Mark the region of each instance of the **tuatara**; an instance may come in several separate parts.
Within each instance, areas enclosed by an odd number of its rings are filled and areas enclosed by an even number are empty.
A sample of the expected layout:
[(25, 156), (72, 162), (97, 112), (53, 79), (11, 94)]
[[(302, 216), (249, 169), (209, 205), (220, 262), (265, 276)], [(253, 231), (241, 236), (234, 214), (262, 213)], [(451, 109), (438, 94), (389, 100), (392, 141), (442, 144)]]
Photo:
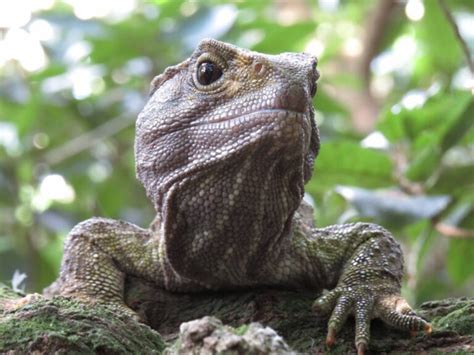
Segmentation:
[[(124, 275), (133, 275), (151, 282), (169, 291), (183, 292), (273, 286), (312, 289), (315, 293), (314, 310), (330, 314), (327, 342), (330, 346), (347, 317), (352, 314), (356, 320), (355, 344), (360, 354), (367, 348), (371, 318), (377, 317), (394, 327), (414, 331), (432, 329), (428, 323), (413, 313), (409, 305), (400, 295), (400, 284), (403, 273), (403, 259), (400, 247), (388, 231), (375, 224), (361, 223), (337, 225), (319, 229), (314, 227), (310, 207), (302, 201), (305, 183), (310, 179), (320, 144), (312, 103), (318, 77), (316, 58), (308, 54), (292, 53), (266, 55), (207, 38), (199, 44), (189, 59), (167, 69), (153, 80), (150, 99), (136, 121), (136, 166), (137, 174), (156, 210), (156, 217), (148, 230), (126, 222), (94, 217), (77, 225), (67, 237), (60, 277), (45, 293), (69, 295), (97, 300), (133, 316), (134, 312), (123, 303)], [(322, 289), (331, 290), (321, 296)]]

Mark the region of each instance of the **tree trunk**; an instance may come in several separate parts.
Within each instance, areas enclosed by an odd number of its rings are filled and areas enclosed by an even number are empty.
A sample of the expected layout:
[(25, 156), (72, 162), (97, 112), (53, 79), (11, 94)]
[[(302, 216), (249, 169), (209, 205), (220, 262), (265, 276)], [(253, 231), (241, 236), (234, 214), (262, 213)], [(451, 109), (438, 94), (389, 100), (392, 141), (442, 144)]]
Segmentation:
[[(0, 284), (0, 352), (29, 353), (34, 351), (43, 352), (70, 351), (105, 353), (171, 353), (184, 352), (205, 353), (226, 352), (235, 354), (248, 353), (261, 354), (271, 352), (288, 353), (295, 352), (322, 353), (327, 351), (324, 344), (327, 321), (327, 317), (315, 314), (310, 309), (316, 295), (310, 292), (267, 289), (189, 294), (171, 294), (136, 279), (128, 279), (126, 286), (126, 302), (148, 321), (149, 327), (123, 315), (117, 315), (104, 306), (61, 297), (50, 299), (32, 296), (23, 299), (6, 286)], [(413, 337), (406, 333), (386, 327), (381, 321), (372, 321), (372, 337), (369, 350), (377, 353), (424, 352), (442, 352), (447, 351), (474, 352), (474, 298), (459, 298), (424, 303), (416, 312), (431, 321), (434, 329), (431, 335), (419, 334)], [(333, 352), (344, 354), (354, 352), (354, 324), (350, 319), (338, 336)], [(200, 318), (197, 322), (188, 322)], [(251, 324), (257, 322), (263, 325)]]

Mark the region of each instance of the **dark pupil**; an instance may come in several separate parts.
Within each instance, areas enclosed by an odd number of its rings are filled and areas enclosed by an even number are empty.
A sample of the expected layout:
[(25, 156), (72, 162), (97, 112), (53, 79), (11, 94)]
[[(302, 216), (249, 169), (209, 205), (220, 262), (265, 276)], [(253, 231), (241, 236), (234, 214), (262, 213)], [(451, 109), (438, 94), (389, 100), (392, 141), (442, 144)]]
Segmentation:
[(204, 62), (199, 65), (197, 76), (198, 80), (201, 85), (208, 85), (214, 82), (220, 78), (222, 74), (222, 71), (218, 66), (211, 62)]

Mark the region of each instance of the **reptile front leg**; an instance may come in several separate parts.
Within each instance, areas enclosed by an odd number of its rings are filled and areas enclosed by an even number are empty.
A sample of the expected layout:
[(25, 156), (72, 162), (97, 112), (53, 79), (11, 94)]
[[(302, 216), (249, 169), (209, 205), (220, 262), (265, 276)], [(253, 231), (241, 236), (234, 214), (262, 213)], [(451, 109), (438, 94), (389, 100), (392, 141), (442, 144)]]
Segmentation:
[(403, 257), (399, 245), (387, 231), (378, 225), (363, 223), (337, 225), (320, 229), (312, 228), (312, 237), (307, 240), (308, 257), (318, 264), (320, 276), (327, 283), (323, 286), (329, 289), (334, 288), (330, 292), (315, 301), (313, 308), (318, 311), (331, 314), (328, 325), (327, 343), (330, 347), (335, 341), (335, 337), (349, 315), (354, 315), (356, 323), (355, 338), (355, 343), (359, 353), (364, 353), (370, 338), (370, 322), (372, 318), (380, 318), (386, 323), (394, 327), (405, 330), (414, 331), (424, 330), (429, 333), (432, 329), (429, 324), (413, 312), (407, 302), (400, 295), (400, 284), (403, 273)]
[(157, 284), (162, 283), (162, 263), (159, 255), (158, 240), (154, 240), (150, 231), (142, 229), (130, 223), (102, 218), (92, 218), (77, 225), (70, 233), (65, 243), (64, 255), (60, 275), (57, 281), (45, 290), (44, 294), (48, 296), (59, 294), (66, 296), (72, 296), (95, 302), (106, 304), (114, 309), (138, 319), (137, 314), (125, 305), (123, 298), (123, 291), (125, 274), (132, 274), (152, 281)]

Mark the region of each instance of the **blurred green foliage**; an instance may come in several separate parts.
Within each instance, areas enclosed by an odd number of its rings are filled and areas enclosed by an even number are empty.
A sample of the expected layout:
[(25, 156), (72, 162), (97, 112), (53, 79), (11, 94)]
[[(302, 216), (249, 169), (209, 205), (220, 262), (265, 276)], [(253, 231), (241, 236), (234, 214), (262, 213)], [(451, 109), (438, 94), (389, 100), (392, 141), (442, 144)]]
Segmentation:
[[(42, 1), (44, 8), (32, 10), (31, 18), (18, 25), (0, 27), (0, 281), (10, 281), (15, 270), (27, 273), (28, 290), (39, 290), (53, 280), (58, 272), (64, 238), (73, 225), (94, 215), (126, 220), (145, 226), (153, 219), (153, 211), (135, 177), (133, 157), (134, 120), (147, 98), (148, 83), (167, 66), (182, 61), (203, 37), (213, 37), (262, 52), (307, 51), (318, 54), (321, 77), (315, 102), (322, 138), (322, 148), (307, 190), (315, 206), (317, 224), (321, 226), (358, 220), (374, 221), (391, 229), (405, 248), (407, 275), (404, 294), (415, 302), (436, 298), (474, 293), (474, 117), (473, 82), (460, 41), (436, 0), (408, 1), (422, 5), (423, 13), (410, 14), (407, 5), (397, 2), (378, 29), (381, 38), (369, 60), (370, 72), (368, 76), (356, 65), (371, 44), (366, 34), (378, 2), (368, 1), (205, 1), (135, 0), (110, 2), (108, 10), (88, 8), (93, 2), (65, 1)], [(474, 21), (472, 0), (447, 1), (470, 51), (474, 50), (474, 34), (467, 24)], [(377, 111), (371, 123), (353, 115), (353, 110), (365, 106), (363, 99), (350, 100), (347, 90), (367, 96)]]

